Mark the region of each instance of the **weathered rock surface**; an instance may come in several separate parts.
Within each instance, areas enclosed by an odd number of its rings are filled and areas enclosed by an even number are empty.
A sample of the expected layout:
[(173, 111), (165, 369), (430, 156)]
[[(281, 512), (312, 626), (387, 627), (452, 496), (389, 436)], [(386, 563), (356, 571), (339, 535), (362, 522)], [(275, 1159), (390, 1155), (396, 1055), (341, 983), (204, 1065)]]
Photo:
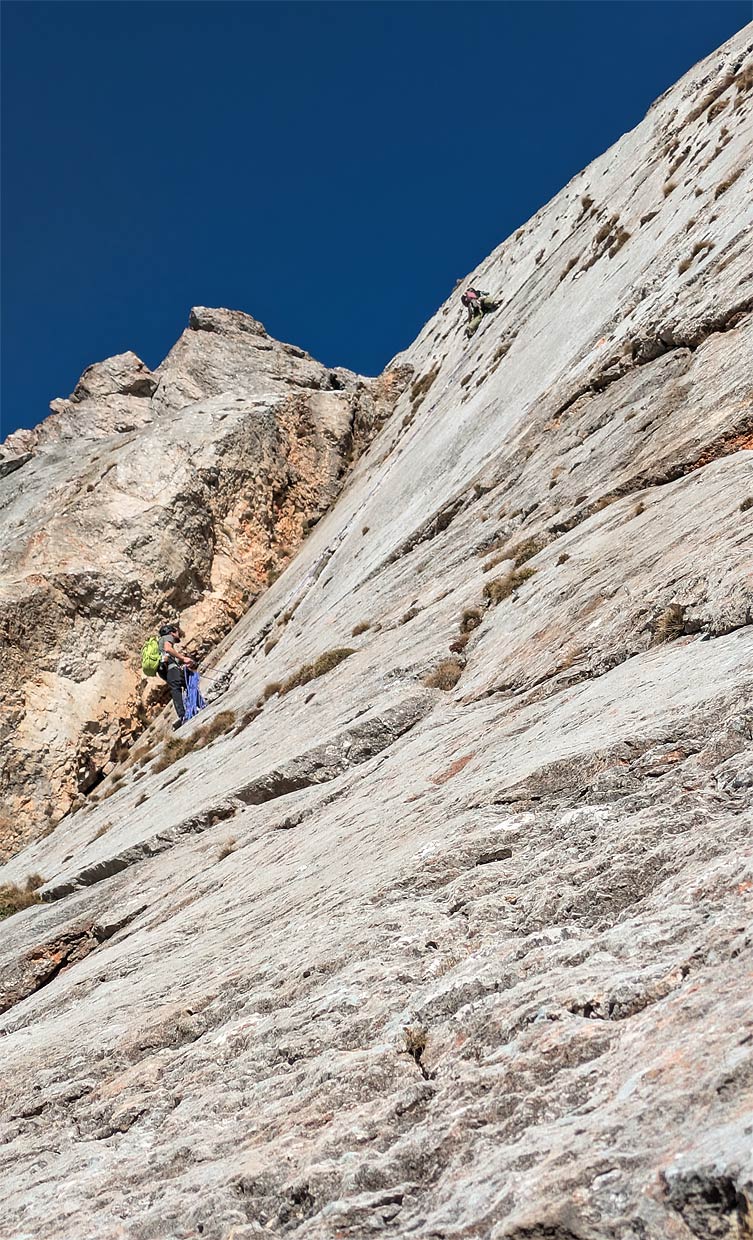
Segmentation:
[(69, 400), (52, 401), (53, 414), (34, 431), (19, 431), (4, 444), (0, 504), (4, 529), (0, 625), (4, 640), (6, 707), (0, 733), (5, 753), (1, 777), (0, 855), (5, 856), (58, 821), (81, 795), (95, 786), (154, 711), (154, 694), (145, 694), (138, 656), (145, 637), (162, 615), (180, 612), (205, 649), (211, 648), (289, 560), (308, 530), (336, 498), (349, 463), (375, 431), (397, 392), (396, 381), (365, 381), (347, 371), (329, 371), (299, 349), (272, 340), (258, 321), (237, 312), (194, 308), (187, 331), (154, 375), (130, 352), (88, 368)]
[[(688, 74), (623, 138), (472, 274), (503, 299), (468, 343), (454, 297), (394, 365), (414, 367), (414, 379), (333, 506), (281, 576), (212, 652), (212, 706), (177, 746), (161, 717), (93, 800), (3, 867), (0, 882), (41, 874), (45, 900), (2, 924), (3, 1097), (0, 1149), (4, 1225), (17, 1240), (180, 1240), (293, 1234), (313, 1240), (379, 1235), (516, 1240), (739, 1240), (753, 1234), (753, 1010), (750, 1005), (753, 885), (753, 532), (749, 129), (753, 58), (750, 28)], [(163, 363), (165, 428), (222, 398), (204, 350), (204, 326)], [(317, 659), (333, 649), (353, 651), (316, 678)]]

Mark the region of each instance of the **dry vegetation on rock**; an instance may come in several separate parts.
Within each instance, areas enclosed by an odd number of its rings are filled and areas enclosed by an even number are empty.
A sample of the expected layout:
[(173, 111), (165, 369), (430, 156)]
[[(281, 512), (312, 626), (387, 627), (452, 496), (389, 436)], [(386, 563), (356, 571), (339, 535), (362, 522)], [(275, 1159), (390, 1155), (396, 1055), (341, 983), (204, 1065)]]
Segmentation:
[(44, 879), (35, 873), (27, 877), (26, 881), (22, 885), (10, 884), (0, 886), (0, 919), (3, 919), (34, 904), (39, 903), (41, 898), (37, 889), (44, 883)]

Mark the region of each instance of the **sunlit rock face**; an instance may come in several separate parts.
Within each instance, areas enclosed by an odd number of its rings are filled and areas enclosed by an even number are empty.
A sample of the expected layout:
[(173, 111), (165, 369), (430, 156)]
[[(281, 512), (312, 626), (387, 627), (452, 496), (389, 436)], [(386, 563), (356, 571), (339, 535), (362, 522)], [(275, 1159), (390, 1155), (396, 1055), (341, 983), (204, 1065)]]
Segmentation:
[(338, 495), (348, 468), (393, 404), (398, 382), (363, 380), (347, 371), (326, 369), (300, 349), (272, 340), (258, 321), (238, 311), (192, 309), (189, 328), (154, 374), (131, 352), (88, 368), (69, 399), (52, 401), (52, 415), (33, 431), (18, 431), (0, 448), (3, 535), (0, 616), (5, 642), (2, 792), (0, 851), (6, 857), (53, 826), (112, 770), (164, 697), (146, 690), (138, 657), (145, 637), (163, 619), (180, 614), (202, 650), (211, 649), (293, 556), (305, 536)]
[[(749, 28), (688, 74), (628, 133), (467, 277), (501, 302), (468, 340), (456, 291), (378, 382), (324, 369), (235, 312), (202, 309), (154, 375), (127, 353), (93, 370), (46, 424), (4, 448), (5, 573), (12, 718), (5, 746), (14, 764), (7, 852), (33, 831), (31, 807), (70, 797), (78, 755), (120, 738), (112, 769), (57, 826), (6, 863), (0, 881), (23, 889), (31, 875), (42, 900), (3, 921), (0, 1003), (5, 1095), (0, 1150), (6, 1231), (38, 1239), (297, 1236), (317, 1240), (377, 1235), (514, 1240), (744, 1240), (753, 1219), (753, 1014), (750, 1004), (753, 745), (753, 429), (750, 139), (753, 55)], [(146, 706), (134, 654), (146, 619), (173, 607), (204, 650), (209, 709), (174, 739), (168, 714)]]

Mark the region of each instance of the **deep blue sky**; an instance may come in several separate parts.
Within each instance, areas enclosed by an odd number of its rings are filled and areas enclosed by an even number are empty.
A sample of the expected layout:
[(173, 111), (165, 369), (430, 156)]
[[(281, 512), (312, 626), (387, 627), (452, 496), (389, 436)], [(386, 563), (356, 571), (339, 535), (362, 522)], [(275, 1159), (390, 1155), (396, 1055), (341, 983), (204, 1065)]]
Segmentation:
[(253, 312), (275, 336), (295, 342), (326, 362), (373, 374), (410, 341), (456, 281), (643, 115), (654, 98), (752, 17), (749, 0), (674, 0), (489, 3), (392, 2), (270, 3), (102, 0), (82, 3), (5, 0), (3, 7), (3, 433), (41, 421), (51, 398), (69, 393), (86, 364), (130, 348), (155, 367), (181, 332), (192, 304), (221, 305)]

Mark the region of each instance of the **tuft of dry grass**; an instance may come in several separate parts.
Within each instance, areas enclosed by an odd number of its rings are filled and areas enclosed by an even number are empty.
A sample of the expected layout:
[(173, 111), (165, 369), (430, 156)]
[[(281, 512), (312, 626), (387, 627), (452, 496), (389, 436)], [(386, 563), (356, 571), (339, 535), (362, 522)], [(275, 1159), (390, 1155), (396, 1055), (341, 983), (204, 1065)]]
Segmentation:
[(422, 1026), (404, 1026), (403, 1031), (405, 1042), (404, 1051), (412, 1057), (419, 1066), (421, 1058), (426, 1048), (427, 1042), (427, 1032)]
[(480, 626), (483, 616), (481, 609), (477, 607), (470, 607), (464, 609), (461, 615), (460, 622), (460, 628), (461, 632), (470, 634), (474, 629)]
[(277, 694), (279, 694), (282, 687), (281, 682), (274, 681), (272, 682), (268, 682), (263, 690), (260, 701), (265, 702)]
[(624, 227), (620, 227), (618, 230), (614, 240), (608, 251), (608, 257), (612, 259), (618, 252), (630, 238), (631, 234)]
[(739, 510), (741, 512), (745, 512), (752, 508), (753, 508), (753, 497), (749, 497), (740, 503)]
[(242, 731), (247, 727), (263, 712), (260, 706), (255, 706), (248, 709), (241, 718), (235, 730), (236, 735)]
[(585, 214), (592, 206), (594, 200), (587, 192), (580, 196), (581, 214)]
[(459, 654), (463, 652), (470, 638), (471, 634), (470, 632), (463, 632), (449, 644), (449, 650), (453, 653)]
[(218, 851), (218, 860), (222, 860), (233, 853), (237, 846), (237, 840), (234, 838), (228, 838), (221, 846)]
[(358, 636), (370, 629), (371, 626), (369, 621), (362, 621), (355, 625), (352, 631), (352, 636)]
[(545, 535), (536, 535), (530, 537), (514, 547), (513, 548), (511, 554), (515, 567), (519, 567), (532, 558), (547, 546), (549, 541)]
[[(93, 841), (100, 838), (112, 828), (112, 822), (106, 822), (99, 828), (92, 838)], [(135, 802), (138, 806), (139, 801)], [(145, 795), (143, 799), (147, 799)]]
[(311, 663), (305, 664), (283, 682), (279, 689), (280, 697), (294, 689), (326, 674), (355, 652), (354, 648), (335, 648), (324, 653)]
[(577, 256), (570, 259), (563, 270), (559, 278), (559, 283), (563, 282), (571, 271), (578, 263), (578, 258)]
[(123, 773), (118, 773), (111, 778), (106, 788), (99, 797), (99, 801), (104, 801), (123, 787), (125, 782), (125, 777)]
[(408, 623), (419, 614), (419, 609), (415, 607), (412, 607), (406, 611), (397, 624), (402, 625)]
[(644, 512), (646, 507), (645, 503), (641, 500), (636, 504), (632, 514), (633, 517), (636, 517), (640, 515)]
[(45, 881), (39, 874), (32, 874), (27, 877), (24, 885), (9, 884), (0, 886), (0, 919), (3, 919), (34, 904), (41, 903), (41, 898), (36, 891)]
[(556, 564), (560, 566), (567, 562), (570, 558), (569, 553), (564, 552), (559, 555)]
[(504, 550), (498, 554), (494, 555), (482, 565), (482, 572), (487, 573), (500, 564), (507, 561), (510, 561), (511, 557), (509, 550)]
[(727, 99), (718, 99), (708, 110), (706, 119), (707, 123), (711, 123), (716, 116), (727, 107), (729, 100)]
[(734, 110), (736, 111), (744, 104), (744, 97), (753, 87), (753, 64), (747, 66), (737, 77), (735, 81), (736, 93), (737, 96)]
[(678, 264), (678, 273), (682, 274), (689, 269), (695, 258), (699, 256), (704, 257), (714, 246), (714, 242), (709, 240), (705, 240), (695, 244), (689, 256), (688, 256)]
[(412, 385), (410, 389), (409, 397), (411, 405), (411, 414), (415, 415), (424, 400), (436, 378), (439, 373), (440, 366), (437, 364), (424, 375), (416, 380)]
[(444, 691), (449, 691), (456, 685), (463, 671), (463, 665), (458, 659), (444, 659), (425, 676), (422, 683), (427, 687), (434, 688)]
[(184, 757), (193, 750), (201, 748), (211, 743), (220, 736), (227, 733), (235, 721), (235, 711), (225, 710), (220, 712), (205, 724), (196, 728), (189, 734), (181, 737), (173, 736), (165, 742), (162, 752), (152, 767), (153, 773), (159, 773), (169, 767), (176, 761)]
[(716, 188), (714, 194), (715, 201), (724, 194), (737, 180), (742, 174), (744, 170), (742, 165), (726, 177)]
[(198, 729), (197, 736), (201, 735), (201, 744), (205, 745), (211, 743), (230, 729), (235, 722), (235, 710), (227, 709), (217, 713), (211, 720)]
[(663, 185), (662, 189), (663, 197), (666, 199), (673, 191), (676, 188), (677, 182), (671, 179)]
[(685, 624), (684, 620), (685, 606), (678, 603), (671, 603), (657, 620), (652, 637), (652, 646), (675, 640), (685, 634)]
[(529, 568), (515, 568), (503, 576), (487, 582), (484, 587), (483, 593), (490, 603), (495, 606), (508, 597), (526, 581), (534, 575), (536, 570)]

